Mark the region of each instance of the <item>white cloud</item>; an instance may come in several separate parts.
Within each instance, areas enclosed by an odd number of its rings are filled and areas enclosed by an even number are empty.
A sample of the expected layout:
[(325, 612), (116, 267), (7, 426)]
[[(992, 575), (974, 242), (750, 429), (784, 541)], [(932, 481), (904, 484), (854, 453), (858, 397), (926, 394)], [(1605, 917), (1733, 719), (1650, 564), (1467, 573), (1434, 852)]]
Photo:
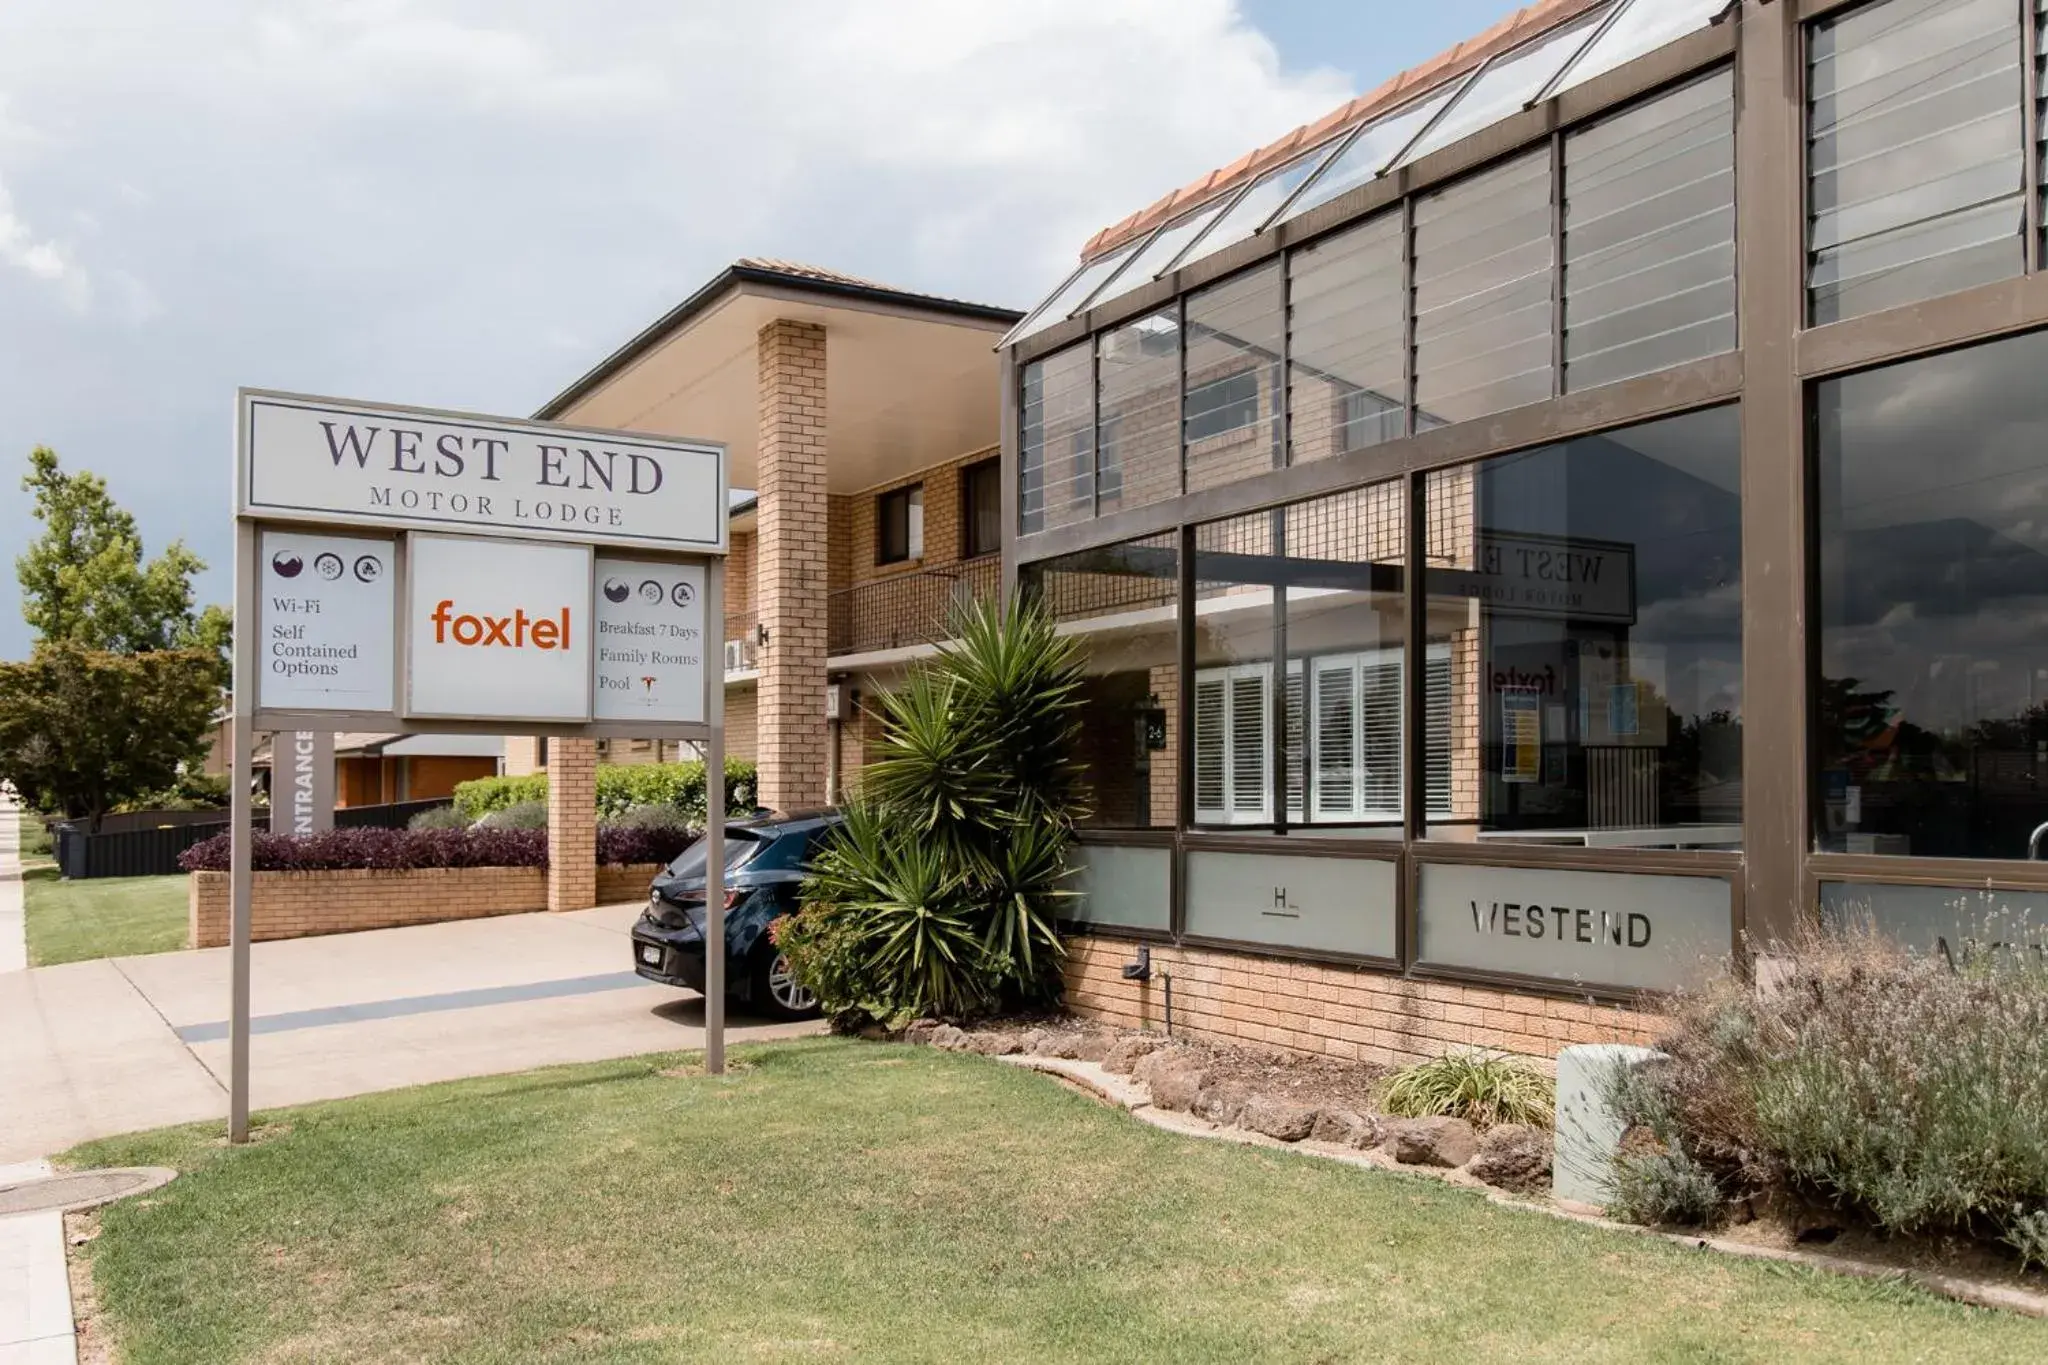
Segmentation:
[[(0, 214), (0, 406), (9, 442), (45, 440), (111, 477), (159, 540), (182, 533), (223, 563), (221, 407), (237, 382), (502, 410), (528, 410), (739, 255), (782, 255), (917, 289), (1025, 308), (1059, 280), (1090, 233), (1328, 109), (1352, 93), (1333, 72), (1289, 73), (1229, 0), (775, 0), (679, 5), (663, 0), (180, 0), (96, 0), (87, 24), (73, 0), (8, 0), (0, 9)], [(56, 289), (55, 320), (15, 326), (25, 307)], [(55, 223), (97, 225), (75, 248), (51, 233)], [(15, 480), (0, 466), (0, 524)]]

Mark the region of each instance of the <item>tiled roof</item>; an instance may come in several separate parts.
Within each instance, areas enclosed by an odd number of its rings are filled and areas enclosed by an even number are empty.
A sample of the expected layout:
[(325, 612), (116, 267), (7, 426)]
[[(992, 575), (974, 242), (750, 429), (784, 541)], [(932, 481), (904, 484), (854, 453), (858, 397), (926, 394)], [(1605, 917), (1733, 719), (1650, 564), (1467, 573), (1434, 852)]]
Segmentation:
[(742, 267), (817, 281), (892, 292), (907, 292), (875, 281), (820, 267), (773, 258), (757, 257), (745, 257), (735, 263)]
[(1538, 0), (1427, 62), (1403, 72), (1327, 115), (1165, 196), (1148, 207), (1098, 232), (1081, 250), (1086, 261), (1148, 232), (1197, 204), (1254, 179), (1296, 155), (1374, 117), (1408, 103), (1428, 91), (1464, 75), (1494, 55), (1575, 18), (1596, 7), (1603, 0)]

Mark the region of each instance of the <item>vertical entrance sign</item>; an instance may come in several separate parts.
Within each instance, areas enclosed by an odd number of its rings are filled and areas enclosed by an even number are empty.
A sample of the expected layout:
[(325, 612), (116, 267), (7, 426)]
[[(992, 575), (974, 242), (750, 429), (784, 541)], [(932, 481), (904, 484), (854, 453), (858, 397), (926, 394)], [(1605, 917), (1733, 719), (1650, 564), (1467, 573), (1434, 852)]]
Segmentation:
[[(237, 395), (235, 459), (236, 543), (232, 738), (230, 1140), (247, 1140), (249, 1103), (252, 749), (259, 734), (274, 735), (274, 802), (290, 804), (302, 756), (309, 771), (305, 804), (331, 816), (334, 731), (400, 731), (693, 741), (707, 757), (707, 905), (723, 904), (723, 671), (708, 662), (706, 643), (723, 619), (723, 560), (728, 548), (728, 459), (723, 444), (243, 388)], [(705, 1048), (707, 1071), (724, 1071), (724, 917), (713, 913), (706, 923)], [(304, 812), (272, 828), (308, 832)]]

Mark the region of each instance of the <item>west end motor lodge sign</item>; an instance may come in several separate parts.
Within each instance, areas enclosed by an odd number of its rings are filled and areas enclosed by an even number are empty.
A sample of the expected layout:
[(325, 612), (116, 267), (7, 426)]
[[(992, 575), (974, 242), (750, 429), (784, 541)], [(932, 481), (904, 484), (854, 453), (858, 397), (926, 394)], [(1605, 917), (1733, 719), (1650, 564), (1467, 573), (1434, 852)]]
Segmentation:
[[(703, 722), (706, 573), (702, 564), (616, 556), (614, 546), (643, 546), (688, 554), (724, 552), (727, 497), (724, 450), (714, 445), (247, 391), (241, 395), (238, 513), (263, 524), (257, 551), (260, 709), (474, 720)], [(278, 521), (403, 530), (404, 535), (304, 530)]]

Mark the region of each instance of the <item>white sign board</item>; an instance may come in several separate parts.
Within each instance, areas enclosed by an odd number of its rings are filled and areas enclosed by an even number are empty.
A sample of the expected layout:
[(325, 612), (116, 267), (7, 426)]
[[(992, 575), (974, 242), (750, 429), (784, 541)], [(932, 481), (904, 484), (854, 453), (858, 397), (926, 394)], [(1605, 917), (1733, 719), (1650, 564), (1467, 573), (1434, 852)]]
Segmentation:
[(591, 551), (586, 547), (466, 537), (414, 535), (409, 539), (406, 608), (408, 682), (407, 715), (421, 717), (579, 722), (591, 718)]
[(256, 518), (452, 530), (718, 553), (726, 550), (728, 510), (724, 451), (714, 445), (469, 415), (244, 390), (241, 395), (242, 449), (237, 475), (237, 513)]
[(265, 530), (259, 542), (259, 652), (258, 705), (266, 709), (360, 712), (390, 711), (394, 705), (394, 544), (389, 540)]
[(595, 631), (596, 667), (594, 714), (598, 720), (646, 719), (698, 723), (704, 720), (704, 619), (705, 573), (702, 567), (601, 558), (596, 561)]
[(1610, 873), (1455, 864), (1422, 865), (1418, 907), (1418, 959), (1424, 963), (1547, 978), (1573, 983), (1646, 989), (1671, 989), (1691, 983), (1723, 968), (1732, 945), (1732, 894), (1729, 882), (1717, 877)]

